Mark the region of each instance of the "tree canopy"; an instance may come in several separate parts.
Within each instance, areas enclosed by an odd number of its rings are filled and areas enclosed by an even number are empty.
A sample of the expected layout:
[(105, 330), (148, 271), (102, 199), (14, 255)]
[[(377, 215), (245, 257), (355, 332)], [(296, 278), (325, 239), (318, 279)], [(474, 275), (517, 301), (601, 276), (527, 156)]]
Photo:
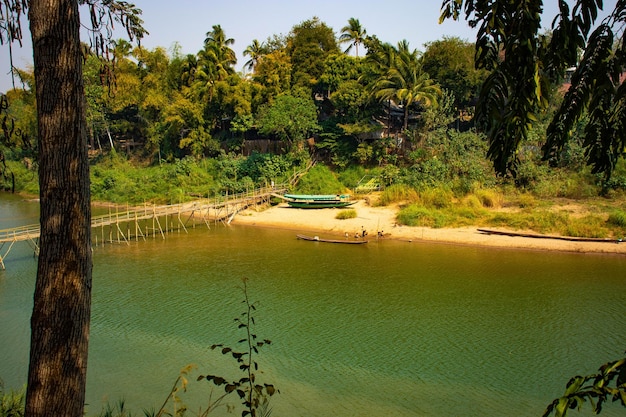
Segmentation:
[(481, 86), (488, 74), (486, 70), (479, 70), (474, 67), (474, 47), (472, 43), (453, 37), (446, 37), (426, 44), (426, 49), (422, 56), (422, 65), (424, 70), (431, 78), (436, 80), (441, 88), (450, 92), (454, 95), (456, 108), (463, 108), (471, 106), (478, 95)]
[(268, 105), (261, 109), (258, 123), (262, 133), (274, 134), (282, 140), (292, 143), (297, 140), (306, 139), (311, 133), (315, 133), (320, 129), (317, 120), (317, 109), (311, 98), (307, 97), (295, 97), (291, 95), (279, 95), (270, 106)]
[[(605, 59), (594, 58), (594, 62), (606, 64), (605, 78), (597, 77), (586, 64), (576, 66), (589, 72), (571, 76), (573, 86), (549, 129), (547, 120), (561, 99), (557, 90), (578, 54), (566, 54), (567, 47), (556, 47), (555, 41), (566, 37), (556, 24), (567, 19), (559, 15), (552, 33), (539, 34), (540, 14), (534, 17), (532, 3), (513, 7), (496, 1), (497, 8), (478, 12), (483, 3), (445, 2), (441, 18), (460, 16), (468, 11), (470, 23), (481, 29), (478, 46), (455, 38), (446, 38), (426, 44), (423, 52), (412, 48), (404, 40), (393, 44), (380, 41), (374, 34), (369, 34), (356, 18), (350, 18), (338, 34), (316, 17), (295, 24), (289, 33), (253, 41), (246, 49), (245, 73), (236, 72), (232, 40), (218, 24), (208, 28), (201, 50), (181, 57), (177, 50), (136, 48), (123, 40), (117, 41), (109, 51), (115, 59), (115, 78), (110, 91), (99, 87), (103, 62), (96, 54), (88, 56), (85, 67), (90, 145), (95, 149), (130, 144), (146, 158), (172, 160), (190, 155), (198, 158), (230, 151), (229, 142), (243, 152), (249, 139), (279, 139), (277, 134), (261, 128), (260, 117), (282, 95), (297, 97), (310, 96), (317, 111), (316, 149), (335, 163), (378, 163), (371, 152), (358, 154), (356, 147), (380, 147), (383, 155), (397, 154), (403, 161), (429, 132), (440, 127), (430, 122), (437, 119), (445, 126), (463, 130), (477, 127), (489, 137), (488, 155), (499, 175), (519, 174), (532, 147), (532, 159), (539, 153), (554, 166), (567, 164), (571, 146), (581, 149), (581, 132), (588, 131), (585, 148), (595, 173), (603, 172), (606, 183), (623, 150), (620, 85), (616, 80), (618, 58), (623, 55), (615, 42)], [(361, 57), (347, 55), (338, 45), (349, 43), (363, 52)], [(446, 118), (431, 118), (443, 96)], [(581, 5), (566, 16), (572, 22), (584, 15)], [(616, 17), (595, 22), (605, 25), (615, 34)], [(401, 147), (390, 148), (387, 138), (406, 139)], [(590, 28), (582, 45), (592, 44), (593, 34)], [(35, 131), (24, 119), (19, 122), (24, 131)], [(500, 12), (505, 20), (490, 22)], [(559, 56), (569, 59), (556, 66)], [(517, 35), (508, 28), (520, 28)], [(571, 29), (582, 30), (577, 22)]]
[(323, 64), (326, 57), (330, 54), (339, 52), (336, 38), (333, 30), (316, 17), (294, 26), (288, 38), (286, 51), (291, 60), (292, 68), (292, 85), (310, 88), (314, 88), (319, 78), (323, 71)]
[(491, 71), (482, 87), (478, 101), (477, 114), (490, 140), (489, 156), (499, 174), (516, 173), (518, 151), (537, 116), (548, 104), (549, 90), (552, 84), (563, 79), (566, 68), (575, 67), (571, 80), (571, 86), (548, 128), (543, 150), (543, 159), (556, 163), (569, 140), (575, 123), (587, 114), (589, 118), (585, 131), (585, 155), (594, 173), (602, 173), (609, 179), (619, 158), (623, 156), (626, 145), (626, 89), (622, 76), (626, 62), (626, 53), (622, 28), (626, 19), (626, 2), (618, 1), (606, 18), (598, 19), (603, 2), (592, 0), (577, 0), (572, 9), (567, 1), (558, 1), (559, 12), (552, 24), (552, 31), (549, 35), (540, 34), (543, 0), (535, 0), (524, 2), (486, 2), (475, 0), (443, 0), (440, 20), (464, 16), (469, 25), (478, 29), (475, 50), (477, 68)]

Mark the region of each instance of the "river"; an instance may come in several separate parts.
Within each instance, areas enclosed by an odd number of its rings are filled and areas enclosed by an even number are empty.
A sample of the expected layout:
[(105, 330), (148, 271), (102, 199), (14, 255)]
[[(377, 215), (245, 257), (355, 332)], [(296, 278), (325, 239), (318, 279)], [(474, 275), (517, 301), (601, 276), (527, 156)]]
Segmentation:
[[(245, 336), (232, 320), (245, 310), (240, 280), (247, 277), (250, 299), (255, 302), (256, 335), (273, 343), (259, 349), (259, 380), (274, 384), (281, 392), (272, 398), (273, 416), (540, 416), (550, 401), (563, 393), (566, 382), (574, 375), (595, 372), (602, 363), (622, 357), (626, 348), (626, 257), (611, 255), (590, 255), (471, 247), (385, 240), (364, 245), (337, 245), (297, 240), (293, 231), (237, 226), (200, 226), (187, 232), (171, 233), (165, 238), (95, 247), (91, 338), (87, 388), (88, 414), (96, 414), (107, 401), (114, 403), (121, 399), (139, 416), (142, 409), (158, 409), (182, 367), (195, 364), (184, 400), (196, 408), (210, 393), (207, 381), (196, 382), (196, 374), (240, 377), (234, 360), (208, 348), (218, 342), (237, 348), (237, 341)], [(31, 249), (24, 242), (16, 244), (5, 261), (7, 269), (0, 272), (0, 376), (8, 388), (19, 388), (26, 382), (30, 316), (36, 269)], [(37, 222), (37, 205), (9, 196), (0, 198), (0, 228)], [(603, 416), (624, 415), (624, 409), (615, 404), (604, 409)], [(229, 415), (224, 407), (210, 415)]]

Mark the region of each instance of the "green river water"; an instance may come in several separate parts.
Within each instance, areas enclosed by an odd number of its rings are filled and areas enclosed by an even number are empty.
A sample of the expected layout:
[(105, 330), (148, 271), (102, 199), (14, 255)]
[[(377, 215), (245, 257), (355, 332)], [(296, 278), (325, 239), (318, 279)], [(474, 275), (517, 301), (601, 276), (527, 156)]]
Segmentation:
[[(272, 398), (273, 416), (353, 417), (366, 416), (540, 416), (548, 403), (561, 394), (570, 376), (595, 372), (602, 363), (622, 357), (626, 348), (626, 258), (622, 256), (576, 254), (492, 249), (388, 240), (361, 245), (337, 245), (296, 240), (294, 231), (237, 226), (212, 226), (210, 230), (203, 225), (186, 233), (171, 233), (167, 238), (95, 247), (91, 337), (87, 387), (88, 415), (98, 413), (106, 402), (122, 399), (139, 416), (142, 409), (159, 408), (180, 370), (189, 363), (197, 364), (184, 398), (196, 408), (210, 394), (208, 383), (194, 381), (197, 373), (239, 377), (236, 363), (208, 347), (216, 342), (234, 346), (244, 336), (232, 321), (244, 310), (241, 279), (248, 277), (250, 298), (257, 303), (255, 333), (274, 342), (262, 348), (258, 358), (261, 381), (273, 383), (282, 393)], [(0, 376), (8, 388), (19, 388), (26, 382), (30, 312), (37, 264), (29, 247), (22, 242), (14, 246), (0, 275)], [(0, 228), (37, 222), (37, 205), (4, 195), (0, 201)], [(602, 416), (626, 415), (626, 410), (615, 404), (604, 409)], [(214, 415), (234, 415), (221, 408)]]

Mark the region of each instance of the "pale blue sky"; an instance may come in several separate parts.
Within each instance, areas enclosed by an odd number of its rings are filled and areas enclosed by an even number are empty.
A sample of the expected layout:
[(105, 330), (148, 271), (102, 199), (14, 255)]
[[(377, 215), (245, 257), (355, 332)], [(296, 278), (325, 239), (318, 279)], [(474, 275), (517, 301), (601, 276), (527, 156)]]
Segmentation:
[(200, 50), (206, 33), (216, 24), (220, 24), (228, 37), (236, 39), (234, 47), (239, 61), (243, 61), (242, 51), (255, 39), (263, 41), (273, 34), (288, 34), (294, 26), (315, 16), (334, 30), (338, 36), (350, 17), (357, 18), (368, 33), (377, 35), (382, 41), (393, 43), (406, 39), (412, 47), (422, 50), (425, 42), (440, 39), (445, 35), (454, 35), (469, 39), (474, 35), (464, 22), (447, 22), (438, 26), (439, 0), (403, 0), (399, 1), (341, 0), (292, 1), (276, 0), (247, 0), (198, 3), (193, 0), (179, 0), (176, 7), (168, 7), (170, 0), (138, 0), (134, 3), (143, 10), (145, 26), (151, 34), (145, 41), (147, 47), (160, 46), (169, 47), (174, 40), (181, 44), (184, 53), (194, 53)]
[[(182, 53), (196, 53), (201, 49), (207, 32), (216, 24), (220, 24), (227, 36), (235, 40), (234, 49), (238, 58), (237, 70), (241, 69), (247, 58), (241, 54), (254, 38), (263, 41), (273, 35), (288, 34), (292, 27), (315, 16), (334, 30), (337, 37), (351, 17), (357, 18), (370, 35), (375, 35), (382, 41), (394, 44), (406, 38), (412, 48), (423, 51), (425, 43), (449, 36), (456, 36), (469, 41), (474, 41), (475, 32), (470, 29), (465, 21), (438, 23), (441, 0), (392, 0), (386, 1), (358, 0), (263, 0), (209, 1), (191, 0), (131, 0), (143, 13), (144, 27), (151, 33), (142, 41), (142, 45), (150, 49), (160, 46), (170, 49), (176, 41), (180, 44)], [(5, 91), (11, 87), (10, 80), (6, 74), (8, 67), (8, 48), (3, 45), (0, 49), (0, 91)], [(32, 61), (30, 47), (20, 51), (15, 50), (14, 64), (19, 67), (25, 67)], [(557, 0), (545, 0), (545, 14), (552, 17), (556, 12)], [(605, 1), (605, 8), (612, 8), (616, 0)], [(551, 17), (542, 25), (547, 28), (551, 23)]]

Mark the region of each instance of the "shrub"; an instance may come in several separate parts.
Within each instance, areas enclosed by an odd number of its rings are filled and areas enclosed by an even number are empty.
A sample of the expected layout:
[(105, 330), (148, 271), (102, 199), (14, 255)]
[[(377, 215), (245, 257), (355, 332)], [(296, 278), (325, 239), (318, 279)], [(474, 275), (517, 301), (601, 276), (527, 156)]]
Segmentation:
[(381, 193), (380, 198), (378, 204), (382, 206), (386, 206), (393, 203), (402, 202), (415, 202), (419, 201), (419, 196), (415, 189), (407, 185), (401, 184), (395, 184), (388, 187)]
[(570, 220), (562, 234), (569, 236), (592, 238), (604, 238), (608, 236), (608, 232), (604, 225), (605, 222), (597, 216), (585, 216), (585, 217)]
[(527, 193), (523, 193), (518, 196), (516, 201), (517, 205), (521, 208), (532, 208), (537, 207), (538, 203), (535, 197), (531, 194)]
[(483, 207), (492, 208), (496, 208), (501, 207), (503, 202), (503, 198), (501, 194), (494, 190), (478, 189), (474, 193), (480, 202)]
[(323, 165), (318, 164), (311, 168), (307, 174), (301, 178), (296, 188), (298, 192), (306, 194), (341, 194), (344, 192), (345, 188), (337, 179), (328, 167)]
[(472, 208), (476, 208), (483, 207), (483, 204), (479, 198), (474, 194), (473, 194), (466, 196), (463, 200), (463, 204), (467, 207)]
[(10, 392), (5, 392), (2, 381), (0, 379), (0, 417), (20, 417), (24, 416), (25, 398), (25, 388), (23, 388), (19, 391), (15, 393), (12, 389)]
[(11, 161), (7, 160), (6, 163), (7, 168), (2, 183), (2, 188), (7, 191), (12, 190), (14, 186), (16, 192), (23, 192), (32, 195), (39, 195), (39, 188), (37, 166), (35, 163), (26, 167), (23, 161)]
[(439, 209), (448, 207), (452, 205), (454, 198), (453, 193), (449, 190), (442, 188), (429, 188), (424, 190), (419, 193), (421, 203), (426, 207)]
[(626, 228), (626, 212), (625, 212), (621, 210), (617, 210), (615, 211), (609, 215), (607, 222), (611, 225), (623, 228)]
[(561, 188), (558, 193), (559, 197), (574, 199), (582, 199), (598, 195), (598, 187), (594, 184), (586, 180), (586, 179), (583, 175), (575, 174), (570, 174), (562, 183)]
[(433, 215), (430, 210), (422, 206), (416, 204), (412, 204), (400, 210), (397, 216), (398, 223), (410, 226), (435, 227), (434, 226), (436, 222)]
[(335, 217), (336, 219), (343, 220), (347, 219), (356, 218), (357, 214), (356, 210), (352, 209), (342, 209)]

